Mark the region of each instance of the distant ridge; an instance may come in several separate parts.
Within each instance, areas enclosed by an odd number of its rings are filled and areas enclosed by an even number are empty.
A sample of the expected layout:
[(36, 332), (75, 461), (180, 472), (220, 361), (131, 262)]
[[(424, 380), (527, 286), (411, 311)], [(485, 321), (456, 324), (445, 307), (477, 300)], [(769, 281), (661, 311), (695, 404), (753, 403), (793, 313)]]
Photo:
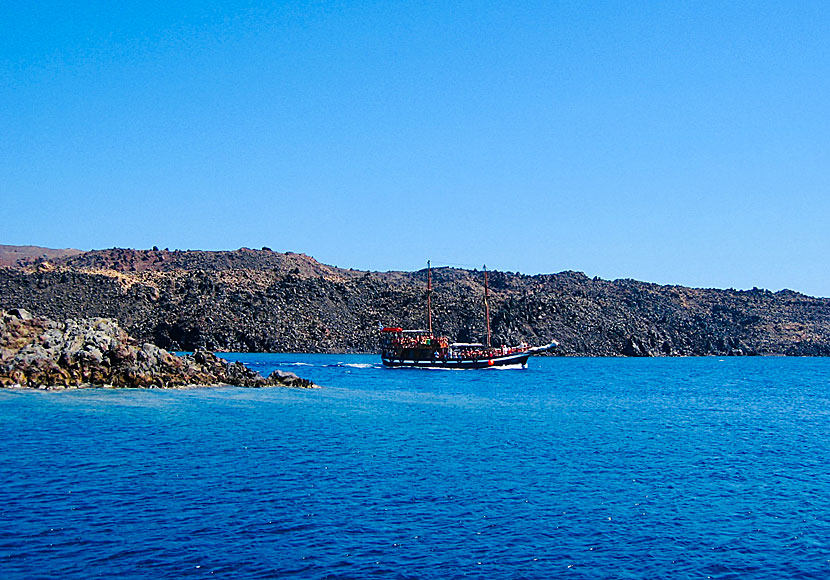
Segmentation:
[(18, 267), (33, 263), (40, 260), (53, 260), (73, 257), (85, 253), (81, 250), (73, 249), (54, 249), (36, 246), (28, 246), (0, 245), (0, 267)]
[[(0, 309), (24, 308), (38, 315), (55, 319), (101, 317), (115, 318), (132, 335), (167, 349), (193, 350), (197, 348), (235, 351), (374, 352), (377, 347), (379, 323), (419, 328), (423, 323), (426, 270), (411, 272), (364, 272), (325, 265), (304, 254), (243, 248), (231, 251), (188, 251), (113, 249), (86, 251), (0, 246), (7, 267), (0, 269)], [(792, 291), (694, 289), (628, 280), (608, 281), (574, 272), (532, 276), (494, 270), (490, 275), (492, 326), (496, 342), (514, 343), (521, 340), (541, 344), (557, 339), (560, 354), (596, 356), (658, 356), (774, 354), (830, 356), (830, 298), (814, 298)], [(433, 316), (436, 329), (461, 342), (479, 340), (485, 332), (481, 303), (483, 278), (479, 272), (454, 268), (434, 268)]]
[(143, 250), (113, 248), (112, 249), (94, 250), (60, 258), (53, 264), (82, 270), (101, 269), (109, 269), (124, 273), (139, 272), (168, 272), (180, 270), (188, 271), (269, 270), (286, 270), (304, 277), (317, 276), (337, 278), (348, 276), (349, 271), (321, 264), (307, 255), (290, 252), (285, 253), (275, 252), (267, 248), (257, 250), (246, 248), (229, 251), (178, 250), (157, 249)]

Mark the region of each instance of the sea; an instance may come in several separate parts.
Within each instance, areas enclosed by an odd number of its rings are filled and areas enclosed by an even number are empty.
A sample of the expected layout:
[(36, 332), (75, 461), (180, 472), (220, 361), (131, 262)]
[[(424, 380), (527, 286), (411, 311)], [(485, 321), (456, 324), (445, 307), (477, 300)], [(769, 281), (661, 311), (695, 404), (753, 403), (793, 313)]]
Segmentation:
[(0, 579), (170, 578), (423, 579), (779, 579), (830, 578), (830, 358), (531, 358), (527, 369), (463, 371), (384, 369), (375, 355), (222, 354), (266, 374), (276, 369), (292, 371), (323, 386), (316, 390), (229, 387), (179, 390), (0, 390)]

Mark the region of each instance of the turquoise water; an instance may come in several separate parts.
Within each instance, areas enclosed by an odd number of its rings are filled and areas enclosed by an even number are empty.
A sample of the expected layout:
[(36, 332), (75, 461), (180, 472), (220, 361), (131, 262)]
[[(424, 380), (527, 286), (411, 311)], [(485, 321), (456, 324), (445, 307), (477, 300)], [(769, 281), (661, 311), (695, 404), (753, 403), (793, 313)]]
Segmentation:
[(192, 577), (257, 578), (829, 578), (830, 567), (830, 360), (796, 358), (604, 359), (532, 358), (528, 370), (445, 371), (382, 369), (373, 356), (232, 354), (259, 371), (292, 370), (325, 386), (317, 390), (219, 388), (171, 391), (105, 390), (50, 392), (0, 390), (0, 578), (167, 578)]

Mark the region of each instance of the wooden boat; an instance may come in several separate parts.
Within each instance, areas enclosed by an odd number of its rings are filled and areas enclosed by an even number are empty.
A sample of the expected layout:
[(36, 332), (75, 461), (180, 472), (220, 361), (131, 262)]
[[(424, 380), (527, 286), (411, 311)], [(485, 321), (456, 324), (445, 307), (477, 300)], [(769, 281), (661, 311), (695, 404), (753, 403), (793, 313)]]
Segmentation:
[(525, 368), (530, 356), (550, 350), (559, 344), (554, 341), (543, 346), (531, 347), (523, 342), (514, 346), (492, 346), (489, 316), (489, 290), (486, 265), (484, 269), (484, 280), (485, 292), (484, 301), (487, 324), (487, 344), (475, 343), (450, 343), (447, 337), (434, 334), (432, 329), (431, 298), (432, 289), (431, 278), (431, 267), (428, 261), (427, 294), (427, 315), (428, 329), (406, 330), (400, 327), (385, 327), (381, 329), (381, 361), (387, 367), (464, 369), (473, 369), (498, 367)]

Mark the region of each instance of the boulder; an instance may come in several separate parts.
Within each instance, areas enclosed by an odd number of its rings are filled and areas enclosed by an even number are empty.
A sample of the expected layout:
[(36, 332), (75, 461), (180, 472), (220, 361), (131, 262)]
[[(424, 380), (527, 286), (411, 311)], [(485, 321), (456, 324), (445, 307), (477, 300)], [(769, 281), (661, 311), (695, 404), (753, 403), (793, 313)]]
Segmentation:
[(112, 320), (99, 318), (89, 319), (71, 319), (62, 324), (50, 320), (35, 318), (19, 308), (0, 315), (0, 386), (24, 386), (42, 388), (94, 386), (157, 388), (223, 384), (250, 387), (283, 386), (308, 388), (316, 385), (289, 373), (276, 373), (266, 378), (238, 363), (229, 363), (207, 351), (197, 351), (192, 355), (179, 357), (149, 342), (139, 345)]
[(21, 320), (31, 320), (32, 316), (27, 310), (20, 308), (12, 308), (7, 313), (9, 316), (17, 318)]

